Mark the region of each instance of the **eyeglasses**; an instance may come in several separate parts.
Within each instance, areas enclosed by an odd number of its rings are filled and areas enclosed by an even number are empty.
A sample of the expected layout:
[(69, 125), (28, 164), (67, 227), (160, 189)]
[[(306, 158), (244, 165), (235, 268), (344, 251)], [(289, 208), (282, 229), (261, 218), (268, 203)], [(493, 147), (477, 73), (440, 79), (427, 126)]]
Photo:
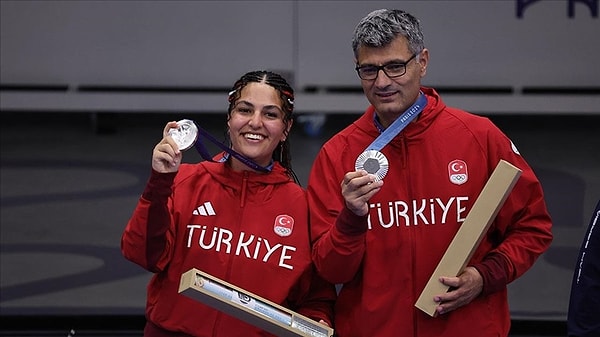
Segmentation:
[(406, 67), (408, 63), (418, 55), (418, 53), (414, 53), (406, 62), (401, 63), (397, 62), (390, 63), (380, 66), (371, 65), (359, 66), (357, 65), (355, 69), (362, 80), (373, 80), (377, 78), (380, 70), (383, 70), (386, 75), (390, 78), (394, 78), (402, 76), (406, 73)]

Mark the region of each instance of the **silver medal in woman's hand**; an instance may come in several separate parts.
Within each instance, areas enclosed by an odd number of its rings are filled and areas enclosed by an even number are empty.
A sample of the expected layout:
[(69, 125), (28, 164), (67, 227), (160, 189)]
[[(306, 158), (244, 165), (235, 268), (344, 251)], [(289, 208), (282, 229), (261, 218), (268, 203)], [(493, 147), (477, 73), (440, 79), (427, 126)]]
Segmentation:
[(192, 147), (195, 143), (197, 139), (198, 133), (198, 128), (192, 120), (184, 119), (177, 122), (178, 127), (170, 129), (168, 133), (176, 143), (180, 151), (184, 151)]
[(387, 173), (389, 165), (387, 159), (384, 154), (376, 150), (367, 150), (359, 155), (355, 163), (355, 170), (364, 170), (370, 174), (375, 175), (375, 182), (383, 179)]

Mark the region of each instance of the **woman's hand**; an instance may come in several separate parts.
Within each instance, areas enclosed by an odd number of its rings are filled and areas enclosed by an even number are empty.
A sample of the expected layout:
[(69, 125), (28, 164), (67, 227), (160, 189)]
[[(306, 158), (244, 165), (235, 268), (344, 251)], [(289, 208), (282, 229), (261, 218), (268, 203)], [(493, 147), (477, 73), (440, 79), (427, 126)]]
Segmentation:
[(173, 121), (167, 123), (163, 131), (163, 138), (154, 148), (152, 156), (152, 167), (156, 172), (164, 173), (177, 172), (181, 163), (182, 157), (182, 153), (179, 149), (178, 146), (169, 134), (169, 130), (178, 127), (177, 122)]

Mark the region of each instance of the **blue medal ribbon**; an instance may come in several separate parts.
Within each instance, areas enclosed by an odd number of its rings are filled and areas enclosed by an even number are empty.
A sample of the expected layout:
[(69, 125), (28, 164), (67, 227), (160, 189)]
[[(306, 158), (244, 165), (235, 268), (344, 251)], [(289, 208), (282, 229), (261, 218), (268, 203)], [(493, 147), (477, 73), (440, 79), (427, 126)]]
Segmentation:
[(395, 137), (413, 120), (419, 115), (427, 104), (427, 99), (425, 95), (421, 91), (416, 102), (410, 107), (375, 139), (364, 151), (373, 150), (379, 151), (386, 145)]

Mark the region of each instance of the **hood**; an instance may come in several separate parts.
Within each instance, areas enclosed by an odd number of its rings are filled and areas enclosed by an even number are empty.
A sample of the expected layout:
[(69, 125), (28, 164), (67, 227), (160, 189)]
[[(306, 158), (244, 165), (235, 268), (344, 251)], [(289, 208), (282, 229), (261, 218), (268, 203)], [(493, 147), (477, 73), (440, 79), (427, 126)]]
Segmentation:
[(235, 171), (227, 164), (223, 162), (214, 162), (204, 161), (199, 164), (211, 177), (214, 180), (226, 188), (230, 188), (236, 190), (241, 190), (243, 182), (250, 190), (257, 188), (263, 188), (269, 185), (285, 184), (293, 181), (286, 173), (285, 169), (279, 162), (275, 161), (271, 172), (267, 173), (260, 173), (252, 171)]
[(176, 178), (176, 183), (203, 176), (197, 183), (207, 183), (208, 180), (212, 181), (211, 188), (220, 188), (223, 192), (240, 198), (240, 206), (243, 207), (250, 200), (255, 203), (262, 203), (274, 197), (273, 193), (279, 185), (295, 183), (286, 173), (284, 167), (278, 162), (274, 162), (271, 172), (267, 173), (259, 173), (251, 171), (234, 171), (230, 166), (223, 162), (214, 162), (204, 161), (197, 164), (183, 164), (181, 165)]
[[(404, 128), (396, 138), (404, 138), (408, 141), (417, 140), (422, 134), (431, 124), (437, 115), (447, 107), (437, 92), (433, 88), (421, 87), (421, 91), (427, 96), (427, 105), (417, 118)], [(373, 120), (375, 113), (374, 106), (371, 105), (359, 119), (354, 122), (354, 125), (374, 138), (378, 137), (380, 133), (376, 127)]]

